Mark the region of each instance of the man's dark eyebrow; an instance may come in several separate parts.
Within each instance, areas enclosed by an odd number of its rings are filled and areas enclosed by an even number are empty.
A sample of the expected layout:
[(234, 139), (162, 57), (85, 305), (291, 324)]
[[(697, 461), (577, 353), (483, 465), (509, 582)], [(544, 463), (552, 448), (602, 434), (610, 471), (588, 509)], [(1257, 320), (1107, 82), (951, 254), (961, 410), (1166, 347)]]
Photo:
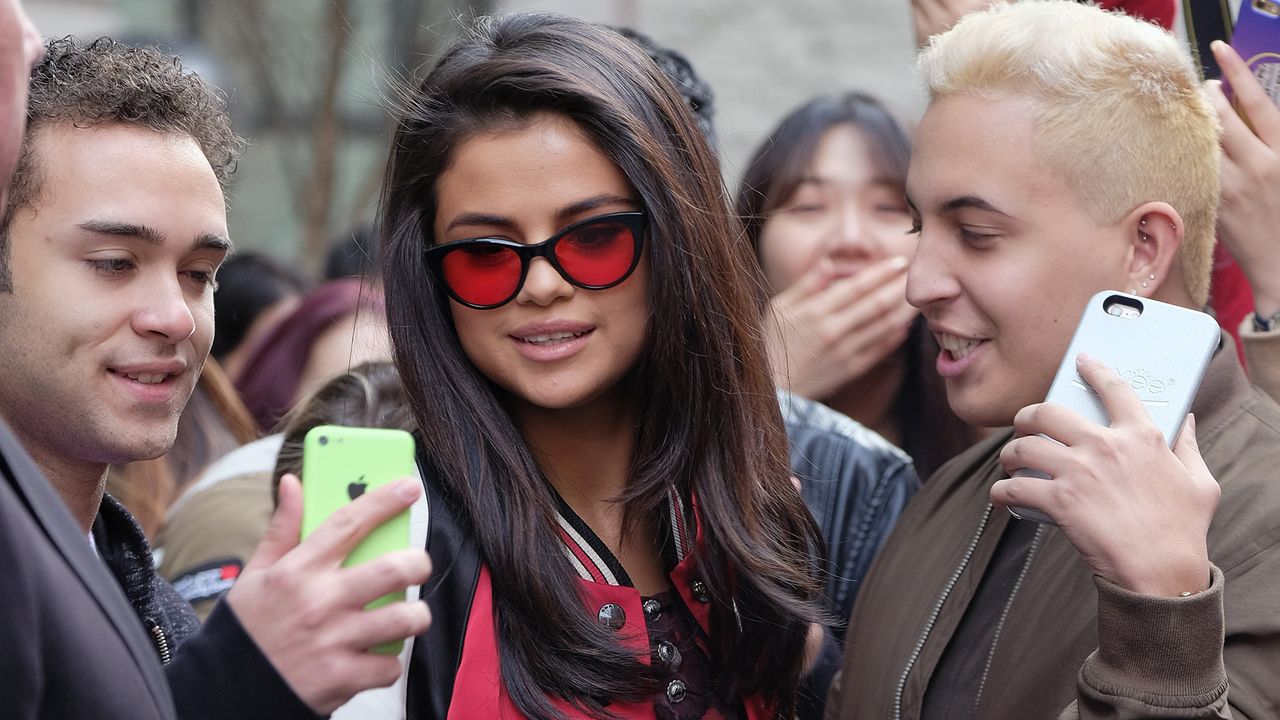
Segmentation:
[(1010, 216), (984, 199), (974, 196), (964, 196), (945, 202), (940, 209), (943, 214), (963, 209), (974, 209), (987, 211), (996, 213), (1006, 217)]
[[(80, 229), (97, 234), (134, 238), (141, 240), (150, 245), (159, 246), (164, 244), (165, 240), (164, 234), (152, 227), (133, 223), (93, 220), (78, 224)], [(204, 233), (197, 237), (192, 246), (193, 250), (210, 249), (229, 253), (233, 248), (233, 244), (229, 238), (210, 233)]]
[(234, 248), (232, 241), (228, 238), (210, 233), (206, 233), (200, 235), (193, 244), (192, 250), (215, 250), (230, 254)]
[(91, 220), (78, 224), (78, 228), (97, 234), (134, 238), (139, 239), (151, 245), (162, 245), (165, 240), (164, 235), (154, 228), (148, 226), (128, 223), (109, 221)]

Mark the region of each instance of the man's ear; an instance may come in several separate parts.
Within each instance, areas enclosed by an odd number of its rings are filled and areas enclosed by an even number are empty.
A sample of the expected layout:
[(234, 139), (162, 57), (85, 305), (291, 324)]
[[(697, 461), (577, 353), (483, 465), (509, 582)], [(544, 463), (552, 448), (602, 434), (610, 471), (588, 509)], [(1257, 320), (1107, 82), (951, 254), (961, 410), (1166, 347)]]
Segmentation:
[(1128, 275), (1128, 289), (1134, 294), (1144, 297), (1153, 297), (1157, 292), (1171, 277), (1180, 275), (1178, 263), (1184, 232), (1183, 224), (1180, 216), (1172, 206), (1163, 202), (1148, 202), (1135, 209), (1122, 221), (1130, 246), (1126, 271)]

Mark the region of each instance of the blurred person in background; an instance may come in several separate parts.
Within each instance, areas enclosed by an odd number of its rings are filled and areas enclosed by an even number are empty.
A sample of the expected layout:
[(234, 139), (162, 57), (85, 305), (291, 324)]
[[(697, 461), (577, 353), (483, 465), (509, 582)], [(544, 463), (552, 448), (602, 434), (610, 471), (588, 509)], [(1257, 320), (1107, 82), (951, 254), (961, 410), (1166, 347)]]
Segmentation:
[(329, 379), (363, 362), (390, 359), (390, 349), (382, 295), (369, 278), (347, 278), (323, 283), (305, 296), (294, 310), (264, 335), (246, 361), (236, 385), (260, 432), (271, 433), (281, 418), (302, 398)]
[(307, 291), (309, 283), (300, 272), (265, 254), (250, 252), (239, 252), (227, 260), (219, 271), (217, 288), (214, 294), (215, 332), (211, 355), (219, 364), (233, 383), (238, 379), (249, 356), (260, 343), (262, 338), (293, 312)]
[(905, 131), (880, 102), (860, 92), (814, 98), (788, 115), (766, 138), (745, 168), (735, 205), (773, 294), (764, 320), (776, 381), (792, 393), (821, 401), (866, 426), (906, 451), (924, 479), (951, 457), (973, 444), (979, 434), (951, 412), (932, 360), (938, 350), (919, 313), (905, 301), (906, 270), (916, 244), (903, 188), (911, 147)]
[[(965, 14), (1000, 4), (1004, 4), (1012, 0), (909, 0), (917, 46), (922, 47), (928, 43), (930, 37), (943, 33), (951, 27)], [(1132, 16), (1155, 23), (1166, 29), (1171, 29), (1177, 13), (1177, 0), (1091, 0), (1091, 3), (1108, 10), (1120, 10)]]
[(346, 278), (377, 278), (380, 264), (380, 243), (374, 227), (364, 226), (342, 236), (331, 248), (325, 259), (323, 274), (324, 280), (334, 280)]
[(1224, 95), (1221, 81), (1209, 81), (1208, 90), (1223, 127), (1222, 196), (1218, 224), (1218, 237), (1237, 260), (1251, 287), (1254, 311), (1245, 316), (1239, 329), (1251, 379), (1275, 398), (1280, 399), (1280, 241), (1276, 235), (1280, 224), (1280, 175), (1280, 111), (1234, 49), (1224, 43), (1215, 42), (1212, 49), (1226, 80), (1234, 91), (1236, 107)]

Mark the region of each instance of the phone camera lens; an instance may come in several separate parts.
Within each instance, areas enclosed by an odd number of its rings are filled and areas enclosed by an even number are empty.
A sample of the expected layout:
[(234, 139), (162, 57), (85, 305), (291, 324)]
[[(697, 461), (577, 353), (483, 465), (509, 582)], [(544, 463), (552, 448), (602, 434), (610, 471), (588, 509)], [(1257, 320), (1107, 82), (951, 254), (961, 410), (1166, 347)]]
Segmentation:
[(318, 438), (319, 445), (327, 445), (329, 441), (328, 437), (323, 435)]

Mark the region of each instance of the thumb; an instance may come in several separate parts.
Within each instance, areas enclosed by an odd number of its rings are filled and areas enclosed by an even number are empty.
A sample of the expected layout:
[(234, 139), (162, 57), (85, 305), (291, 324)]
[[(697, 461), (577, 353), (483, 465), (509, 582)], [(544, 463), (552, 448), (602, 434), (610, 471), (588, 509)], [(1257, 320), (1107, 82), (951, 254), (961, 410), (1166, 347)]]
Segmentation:
[(296, 475), (286, 474), (282, 477), (278, 490), (278, 503), (269, 525), (246, 568), (273, 565), (283, 556), (299, 544), (300, 540), (302, 513), (302, 498), (300, 481)]

